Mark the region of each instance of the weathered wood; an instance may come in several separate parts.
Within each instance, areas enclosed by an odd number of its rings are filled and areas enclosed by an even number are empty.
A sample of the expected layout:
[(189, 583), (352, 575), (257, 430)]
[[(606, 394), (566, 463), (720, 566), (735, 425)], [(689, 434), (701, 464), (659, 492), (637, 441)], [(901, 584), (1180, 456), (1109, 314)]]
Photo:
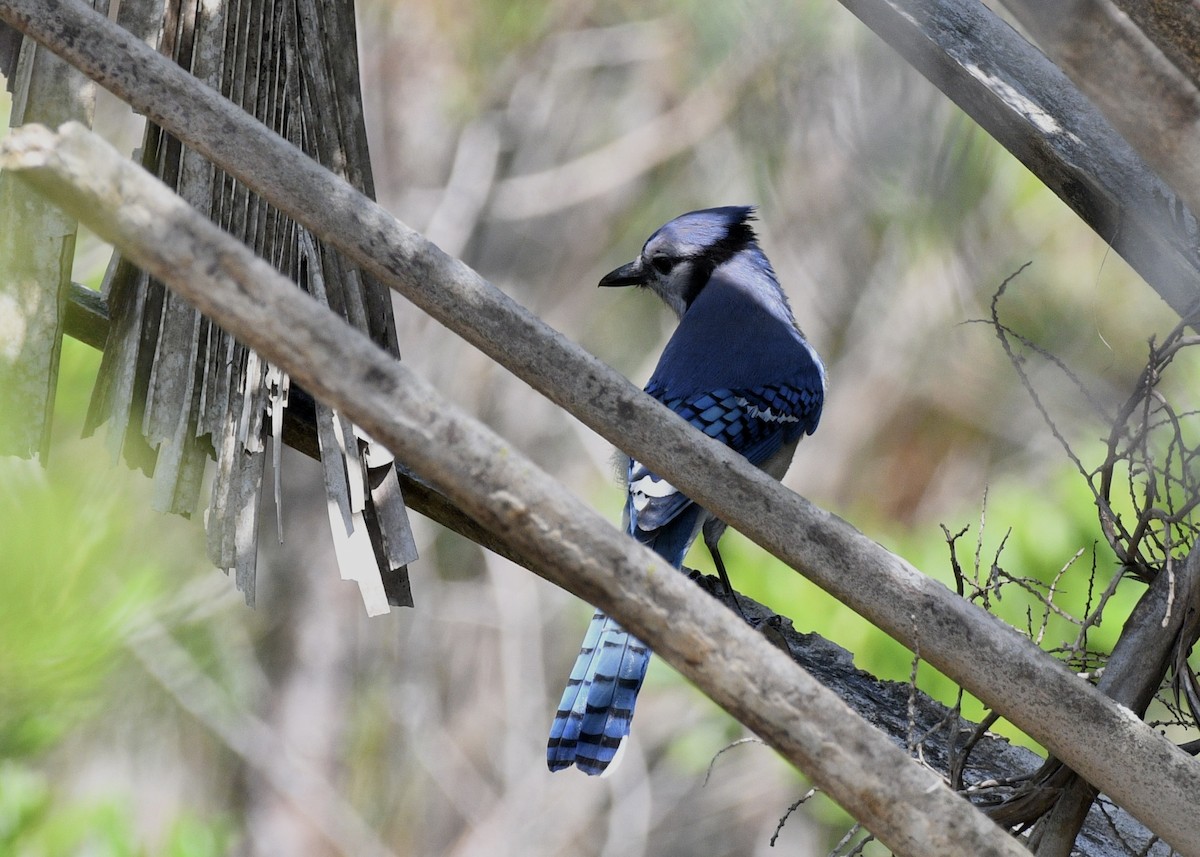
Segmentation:
[[(60, 357), (63, 319), (70, 291), (76, 232), (75, 222), (7, 174), (0, 174), (0, 455), (47, 456)], [(75, 119), (91, 124), (95, 87), (89, 79), (41, 45), (7, 30), (2, 48), (7, 55), (0, 62), (14, 64), (7, 82), (14, 95), (9, 124), (40, 123), (53, 126)], [(98, 0), (103, 11), (107, 9), (107, 0)]]
[(77, 283), (71, 282), (64, 318), (64, 333), (98, 350), (103, 350), (108, 333), (109, 321), (107, 304), (101, 294)]
[[(189, 516), (200, 506), (200, 490), (209, 457), (218, 457), (206, 522), (210, 560), (233, 573), (248, 602), (253, 604), (263, 453), (271, 435), (277, 507), (280, 501), (282, 430), (290, 388), (288, 376), (247, 349), (159, 283), (113, 263), (105, 287), (115, 313), (88, 421), (89, 430), (107, 421), (111, 446), (131, 454), (154, 477), (153, 507)], [(358, 187), (369, 192), (373, 185), (361, 112), (352, 0), (249, 0), (234, 4), (171, 0), (131, 0), (119, 13), (158, 51)], [(256, 194), (151, 121), (142, 146), (144, 165), (178, 191), (192, 206), (225, 228), (283, 273), (398, 356), (390, 293)], [(332, 518), (342, 575), (359, 581), (369, 615), (387, 612), (390, 605), (413, 605), (405, 566), (417, 556), (394, 463), (379, 464), (368, 490), (367, 446), (328, 409), (315, 412), (330, 442), (318, 457), (340, 512)], [(278, 537), (282, 540), (284, 510), (277, 508)]]
[(897, 853), (904, 855), (1023, 855), (1025, 849), (948, 788), (938, 776), (912, 760), (785, 655), (652, 552), (626, 536), (492, 432), (463, 413), (412, 372), (316, 301), (299, 295), (288, 280), (86, 129), (65, 125), (61, 136), (40, 128), (25, 128), (0, 146), (0, 164), (22, 171), (21, 175), (210, 316), (387, 445), (489, 529), (529, 557), (539, 573), (608, 610), (684, 674), (786, 756)]
[[(1160, 572), (1131, 612), (1105, 666), (1097, 688), (1141, 718), (1162, 685), (1177, 651), (1190, 651), (1196, 639), (1180, 639), (1200, 606), (1200, 549), (1194, 548), (1174, 570)], [(1044, 791), (1042, 806), (1028, 806), (1023, 819), (1026, 823), (1041, 815), (1030, 836), (1030, 843), (1038, 857), (1070, 857), (1082, 826), (1097, 795), (1096, 790), (1083, 779), (1068, 771), (1056, 759), (1049, 759), (1032, 781), (1037, 782), (1055, 782), (1058, 788)]]
[[(952, 769), (961, 769), (962, 784), (970, 800), (986, 812), (1021, 789), (1026, 779), (1043, 767), (1043, 759), (1031, 751), (992, 735), (906, 683), (880, 680), (855, 667), (852, 654), (815, 634), (798, 634), (789, 622), (741, 593), (738, 600), (748, 620), (757, 627), (768, 626), (770, 636), (786, 647), (798, 664), (831, 689), (853, 709), (892, 738), (897, 745), (907, 749), (913, 740), (920, 740), (919, 758), (945, 776), (953, 776)], [(1152, 834), (1124, 811), (1108, 805), (1103, 812), (1093, 805), (1074, 844), (1078, 857), (1129, 857), (1134, 853), (1164, 857), (1169, 849), (1161, 842), (1151, 850)], [(978, 739), (964, 760), (965, 743), (978, 731)], [(709, 585), (711, 591), (723, 592), (720, 582), (713, 577)]]
[[(69, 286), (76, 224), (8, 174), (0, 174), (0, 455), (47, 457), (61, 343), (61, 328)], [(39, 47), (40, 54), (47, 56), (45, 49)]]
[[(1194, 214), (1200, 198), (1183, 193), (1188, 185), (1176, 185), (1172, 173), (1190, 169), (1195, 159), (1178, 162), (1172, 170), (1155, 173), (1146, 163), (1161, 166), (1131, 137), (1137, 149), (1110, 125), (1129, 133), (1106, 109), (1107, 120), (1062, 70), (978, 0), (839, 0), (1017, 158), (1137, 271), (1179, 315), (1186, 318), (1200, 308), (1200, 231)], [(1132, 98), (1114, 77), (1125, 74), (1106, 41), (1096, 41), (1086, 71), (1117, 100)], [(1073, 21), (1071, 7), (1088, 4), (1029, 0), (1028, 5), (1063, 28)], [(1144, 91), (1135, 96), (1148, 113), (1157, 113), (1162, 106)], [(1161, 118), (1145, 128), (1148, 135), (1160, 134)], [(1027, 4), (1008, 0), (1010, 9)]]
[[(450, 500), (397, 464), (395, 468), (395, 476), (408, 506), (433, 521), (495, 553), (527, 568), (530, 563), (457, 508)], [(101, 294), (73, 282), (65, 319), (65, 334), (101, 351), (105, 346), (110, 322), (107, 305)], [(320, 456), (314, 401), (307, 392), (299, 388), (291, 388), (288, 408), (284, 416), (280, 437), (284, 444), (315, 460)], [(385, 585), (404, 585), (398, 582), (385, 580)]]
[[(1180, 68), (1173, 64), (1137, 26), (1108, 0), (1057, 0), (1051, 4), (1038, 0), (1005, 0), (1005, 5), (1053, 61), (1059, 65), (1129, 143), (1171, 188), (1169, 195), (1159, 199), (1138, 194), (1125, 207), (1147, 207), (1156, 220), (1168, 219), (1177, 212), (1179, 222), (1175, 229), (1164, 229), (1163, 236), (1179, 239), (1192, 253), (1199, 242), (1194, 214), (1200, 207), (1200, 174), (1193, 165), (1200, 162), (1200, 91)], [(1195, 312), (1198, 302), (1180, 304), (1168, 297), (1170, 304), (1186, 317)]]

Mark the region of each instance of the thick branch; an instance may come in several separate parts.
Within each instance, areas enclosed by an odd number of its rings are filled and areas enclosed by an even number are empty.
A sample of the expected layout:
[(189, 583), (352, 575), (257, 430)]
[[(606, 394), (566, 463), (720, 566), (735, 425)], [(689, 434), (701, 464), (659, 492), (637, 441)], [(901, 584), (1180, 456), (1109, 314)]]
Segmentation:
[[(1200, 769), (1171, 744), (1047, 656), (1013, 630), (881, 548), (848, 525), (787, 490), (722, 445), (704, 437), (608, 367), (538, 320), (459, 261), (450, 258), (373, 203), (137, 40), (74, 0), (3, 0), (0, 16), (40, 39), (266, 198), (584, 422), (894, 637), (919, 650), (929, 662), (1019, 726), (1183, 852), (1200, 854), (1190, 820), (1194, 805), (1200, 805)], [(1123, 754), (1112, 753), (1113, 736), (1119, 736)]]
[(624, 535), (499, 438), (440, 397), (434, 389), (209, 222), (164, 186), (81, 126), (65, 126), (62, 138), (36, 126), (10, 137), (0, 149), (0, 162), (80, 218), (129, 257), (267, 358), (279, 363), (309, 390), (352, 418), (492, 531), (528, 555), (540, 574), (610, 611), (692, 681), (795, 763), (895, 851), (916, 855), (1021, 855), (1024, 849), (854, 713), (832, 693), (650, 551)]
[(1194, 212), (1200, 204), (1200, 174), (1193, 168), (1200, 160), (1200, 93), (1189, 78), (1122, 12), (1107, 0), (1059, 0), (1050, 4), (1039, 0), (1005, 0), (1005, 4), (1043, 49), (1064, 70), (1138, 152), (1163, 177)]
[[(756, 626), (768, 625), (767, 633), (780, 645), (786, 645), (796, 662), (837, 693), (847, 704), (904, 748), (919, 739), (919, 758), (951, 780), (959, 777), (973, 802), (992, 817), (995, 807), (1008, 797), (1022, 793), (1029, 777), (1045, 767), (1045, 761), (1032, 751), (996, 737), (906, 683), (880, 680), (855, 667), (852, 654), (815, 634), (798, 634), (789, 622), (741, 593), (738, 600), (746, 616)], [(1125, 857), (1151, 840), (1151, 833), (1121, 809), (1109, 806), (1104, 813), (1093, 806), (1073, 847), (1079, 857)], [(710, 577), (704, 580), (712, 591), (724, 593), (720, 581)], [(1047, 807), (1053, 801), (1053, 793), (1043, 806)]]
[[(849, 9), (986, 130), (1120, 254), (1183, 318), (1192, 314), (1200, 303), (1200, 256), (1195, 211), (1200, 199), (1187, 193), (1188, 183), (1177, 183), (1175, 173), (1190, 170), (1195, 160), (1178, 160), (1166, 171), (1133, 135), (1134, 148), (1109, 122), (1128, 135), (1130, 131), (1100, 99), (1107, 120), (1054, 63), (977, 0), (840, 0)], [(1152, 139), (1162, 141), (1161, 105), (1144, 89), (1135, 98), (1112, 77), (1131, 73), (1110, 55), (1110, 43), (1101, 39), (1090, 43), (1096, 56), (1082, 63), (1082, 71), (1095, 77), (1094, 85), (1107, 93), (1108, 100), (1137, 101), (1155, 120), (1143, 126), (1144, 117), (1130, 117)], [(1010, 0), (1005, 4), (1019, 13), (1026, 5), (1062, 29), (1075, 25), (1067, 8), (1092, 4)], [(1159, 170), (1169, 186), (1145, 164), (1143, 157)], [(1078, 69), (1066, 68), (1078, 82)], [(1094, 99), (1098, 94), (1083, 86)]]

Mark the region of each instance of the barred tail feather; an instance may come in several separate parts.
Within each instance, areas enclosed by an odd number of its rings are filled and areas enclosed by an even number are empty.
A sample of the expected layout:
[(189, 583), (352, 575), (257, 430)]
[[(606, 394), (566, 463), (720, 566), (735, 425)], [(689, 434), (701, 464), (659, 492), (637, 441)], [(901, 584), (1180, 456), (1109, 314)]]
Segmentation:
[(548, 767), (553, 771), (560, 770), (574, 763), (580, 725), (586, 705), (588, 685), (585, 680), (590, 674), (595, 655), (607, 616), (598, 609), (594, 614), (584, 638), (581, 648), (571, 672), (552, 725), (547, 750)]
[(628, 734), (635, 703), (650, 659), (650, 651), (646, 645), (622, 629), (615, 620), (598, 610), (594, 615), (556, 714), (547, 749), (548, 766), (553, 772), (574, 765), (588, 775), (601, 774), (613, 759), (622, 739)]

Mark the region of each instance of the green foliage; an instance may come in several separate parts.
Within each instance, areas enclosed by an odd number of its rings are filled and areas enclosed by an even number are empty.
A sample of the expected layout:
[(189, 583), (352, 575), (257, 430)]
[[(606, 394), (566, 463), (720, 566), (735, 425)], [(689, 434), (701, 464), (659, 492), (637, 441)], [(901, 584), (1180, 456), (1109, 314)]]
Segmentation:
[(26, 767), (11, 762), (0, 765), (0, 853), (36, 857), (60, 857), (78, 854), (93, 857), (139, 857), (153, 853), (169, 857), (216, 857), (227, 852), (232, 839), (231, 827), (225, 821), (203, 822), (188, 815), (177, 818), (169, 828), (161, 845), (152, 851), (141, 845), (127, 806), (116, 799), (58, 804), (46, 777)]
[[(0, 459), (0, 564), (0, 707), (0, 755), (31, 755), (49, 746), (101, 701), (103, 681), (120, 658), (123, 638), (140, 612), (148, 608), (162, 589), (154, 570), (164, 554), (152, 550), (165, 545), (149, 537), (138, 521), (143, 512), (123, 489), (128, 480), (114, 479), (113, 466), (97, 443), (57, 443), (52, 451), (50, 466), (12, 458)], [(89, 377), (94, 375), (97, 355), (78, 343), (66, 340), (62, 360), (59, 416), (81, 414)]]
[(0, 459), (0, 518), (6, 522), (0, 541), (0, 647), (6, 654), (0, 661), (0, 754), (31, 753), (52, 742), (91, 706), (97, 689), (114, 662), (129, 624), (154, 596), (155, 586), (135, 544), (135, 533), (113, 525), (118, 496), (111, 491), (102, 476), (74, 470), (72, 479), (54, 478), (33, 461)]
[(150, 483), (141, 476), (112, 463), (102, 442), (77, 440), (99, 354), (70, 339), (64, 341), (55, 432), (49, 464), (0, 457), (0, 640), (0, 853), (38, 856), (82, 854), (120, 857), (152, 853), (184, 857), (203, 857), (225, 853), (231, 837), (229, 824), (184, 816), (176, 818), (151, 853), (142, 842), (145, 836), (133, 823), (133, 799), (119, 792), (88, 801), (65, 801), (54, 771), (54, 750), (75, 729), (97, 713), (111, 709), (127, 637), (146, 617), (158, 614), (164, 598), (185, 572), (197, 568), (203, 553), (196, 525), (148, 511)]

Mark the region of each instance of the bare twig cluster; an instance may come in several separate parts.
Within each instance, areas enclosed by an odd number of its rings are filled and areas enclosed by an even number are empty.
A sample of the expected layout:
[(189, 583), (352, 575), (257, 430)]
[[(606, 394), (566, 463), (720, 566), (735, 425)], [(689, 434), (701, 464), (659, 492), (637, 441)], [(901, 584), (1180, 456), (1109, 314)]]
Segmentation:
[[(1200, 343), (1200, 337), (1191, 332), (1198, 318), (1184, 317), (1160, 344), (1152, 336), (1146, 364), (1126, 401), (1112, 414), (1061, 359), (999, 321), (998, 303), (1010, 282), (1028, 267), (1028, 263), (1003, 282), (993, 298), (991, 322), (1005, 352), (1046, 425), (1093, 492), (1104, 537), (1125, 570), (1146, 583), (1192, 547), (1200, 525), (1191, 516), (1200, 500), (1200, 473), (1196, 465), (1200, 450), (1200, 411), (1194, 408), (1177, 409), (1161, 387), (1167, 370), (1186, 348)], [(1103, 461), (1093, 467), (1086, 466), (1057, 425), (1025, 369), (1025, 358), (1014, 349), (1014, 343), (1054, 365), (1109, 427)]]
[(1099, 466), (1088, 475), (1100, 512), (1100, 520), (1106, 540), (1126, 569), (1145, 582), (1170, 569), (1174, 559), (1191, 549), (1200, 526), (1192, 514), (1200, 500), (1200, 471), (1196, 468), (1200, 451), (1200, 410), (1176, 408), (1161, 388), (1167, 370), (1186, 349), (1200, 343), (1200, 337), (1191, 332), (1195, 319), (1184, 319), (1159, 343), (1151, 338), (1147, 363), (1133, 390), (1114, 417), (1106, 443), (1107, 454)]
[[(1031, 599), (1025, 633), (1099, 688), (1143, 717), (1156, 697), (1167, 717), (1153, 721), (1156, 726), (1194, 727), (1200, 720), (1200, 685), (1187, 658), (1198, 637), (1195, 542), (1198, 524), (1192, 515), (1200, 501), (1196, 461), (1200, 448), (1196, 408), (1173, 404), (1167, 370), (1200, 338), (1191, 333), (1193, 319), (1183, 319), (1160, 343), (1151, 338), (1146, 364), (1127, 399), (1114, 412), (1106, 408), (1064, 361), (1001, 321), (998, 306), (1010, 282), (1028, 266), (1023, 266), (1001, 284), (992, 301), (991, 324), (1021, 382), (1050, 431), (1089, 488), (1096, 503), (1099, 529), (1118, 562), (1116, 573), (1100, 586), (1096, 546), (1082, 546), (1048, 580), (1006, 572), (1000, 558), (1011, 532), (1005, 534), (989, 563), (982, 557), (982, 532), (986, 522), (986, 496), (973, 561), (965, 570), (957, 546), (966, 529), (953, 533), (943, 527), (959, 594), (990, 611), (1012, 589)], [(972, 798), (1000, 824), (1025, 835), (1038, 855), (1067, 854), (1097, 796), (1097, 790), (1052, 756), (1037, 772), (1008, 781), (979, 784)], [(1045, 397), (1031, 379), (1028, 360), (1033, 355), (1058, 370), (1108, 427), (1100, 463), (1090, 467), (1052, 415)], [(1136, 579), (1149, 586), (1124, 622), (1121, 637), (1111, 653), (1089, 646), (1089, 632), (1100, 625), (1122, 580)], [(1086, 585), (1087, 597), (1081, 615), (1074, 615), (1055, 601), (1067, 582)], [(1046, 645), (1052, 617), (1076, 628), (1075, 637), (1056, 646)], [(962, 780), (951, 778), (953, 787), (963, 790)], [(1078, 562), (1090, 549), (1091, 563)], [(980, 728), (997, 719), (993, 712)], [(1102, 801), (1093, 810), (1105, 814)], [(1147, 853), (1144, 847), (1128, 853)]]

